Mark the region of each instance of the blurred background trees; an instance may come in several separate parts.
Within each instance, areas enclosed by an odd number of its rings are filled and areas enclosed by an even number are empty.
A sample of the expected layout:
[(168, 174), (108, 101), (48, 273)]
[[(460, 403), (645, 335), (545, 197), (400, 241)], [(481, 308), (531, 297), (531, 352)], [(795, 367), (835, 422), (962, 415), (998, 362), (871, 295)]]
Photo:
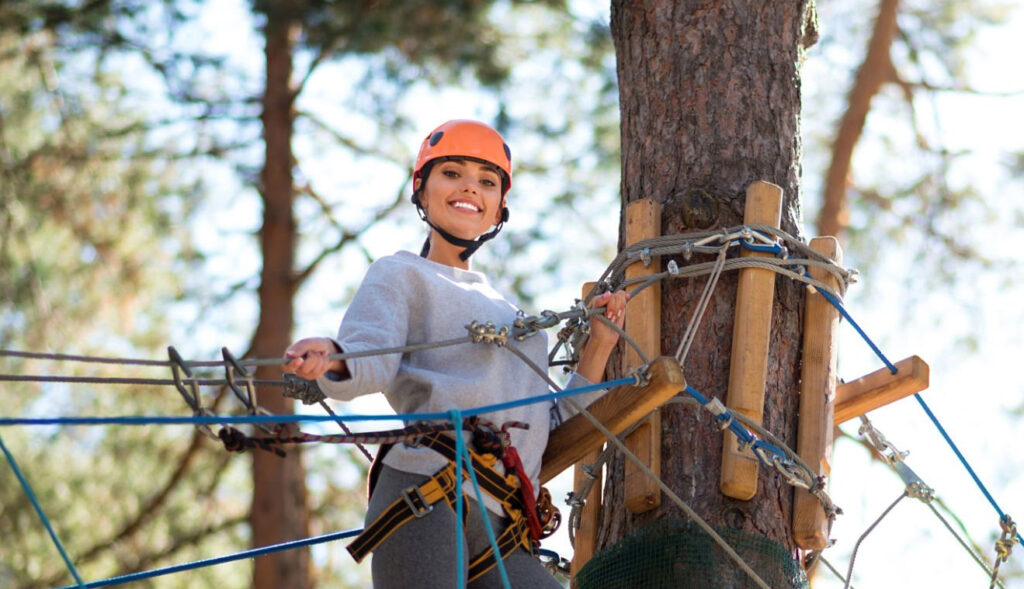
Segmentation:
[[(471, 117), (493, 122), (508, 138), (517, 165), (511, 224), (473, 260), (529, 309), (564, 308), (614, 255), (619, 208), (618, 93), (606, 4), (577, 1), (329, 2), (91, 1), (25, 0), (0, 7), (0, 348), (159, 359), (171, 343), (187, 358), (216, 358), (222, 345), (240, 355), (276, 356), (295, 335), (332, 333), (369, 260), (401, 248), (417, 250), (425, 233), (409, 202), (409, 167), (422, 135), (444, 118)], [(1021, 317), (1016, 308), (997, 321), (985, 310), (1019, 293), (1019, 258), (1010, 247), (1022, 226), (1019, 176), (1024, 153), (998, 150), (991, 115), (1020, 102), (1011, 78), (985, 67), (1010, 8), (994, 3), (880, 1), (877, 5), (839, 1), (818, 7), (821, 37), (804, 64), (803, 216), (806, 234), (834, 228), (844, 239), (848, 263), (870, 276), (852, 297), (899, 298), (906, 325), (943, 323), (946, 355), (975, 351)], [(282, 461), (264, 464), (228, 454), (187, 428), (5, 428), (0, 434), (21, 462), (81, 571), (92, 579), (227, 553), (259, 544), (361, 525), (363, 457), (344, 448), (309, 448), (282, 472)], [(172, 389), (2, 383), (5, 415), (187, 414)], [(70, 581), (13, 477), (0, 477), (0, 585), (51, 586)], [(367, 580), (337, 546), (282, 558), (296, 586), (364, 586)], [(4, 357), (3, 373), (166, 376), (165, 372)], [(251, 564), (239, 563), (189, 573), (190, 586), (253, 586)], [(260, 486), (266, 504), (283, 504), (282, 488), (307, 505), (287, 518), (252, 508), (254, 478), (262, 467), (274, 483)], [(206, 403), (226, 413), (240, 410), (234, 400), (210, 389)], [(263, 398), (279, 412), (292, 409), (269, 390)], [(866, 371), (844, 357), (853, 376)], [(152, 586), (181, 586), (173, 576)]]

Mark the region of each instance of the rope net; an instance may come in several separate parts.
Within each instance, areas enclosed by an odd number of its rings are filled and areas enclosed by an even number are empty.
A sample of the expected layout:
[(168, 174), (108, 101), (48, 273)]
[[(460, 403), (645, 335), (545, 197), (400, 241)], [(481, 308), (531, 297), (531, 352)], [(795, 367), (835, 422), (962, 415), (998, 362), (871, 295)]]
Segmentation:
[[(577, 589), (657, 589), (661, 588), (690, 589), (729, 588), (742, 589), (758, 587), (756, 582), (734, 565), (729, 556), (705, 532), (692, 522), (667, 518), (638, 531), (596, 554), (576, 575)], [(715, 526), (715, 530), (770, 587), (809, 588), (808, 579), (800, 566), (779, 542), (731, 528)]]

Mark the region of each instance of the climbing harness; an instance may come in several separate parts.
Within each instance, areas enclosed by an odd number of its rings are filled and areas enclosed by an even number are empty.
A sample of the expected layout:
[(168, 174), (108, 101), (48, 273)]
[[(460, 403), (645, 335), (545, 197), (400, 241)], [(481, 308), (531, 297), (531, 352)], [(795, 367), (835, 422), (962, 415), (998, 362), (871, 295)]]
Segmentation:
[[(502, 560), (520, 546), (534, 554), (539, 547), (539, 540), (554, 531), (550, 522), (561, 519), (549, 515), (547, 524), (537, 515), (530, 486), (512, 446), (503, 440), (496, 443), (485, 434), (474, 435), (474, 441), (485, 440), (485, 448), (469, 449), (470, 463), (482, 491), (502, 505), (511, 522), (497, 538), (498, 551)], [(415, 445), (432, 449), (447, 459), (449, 463), (420, 485), (406, 488), (348, 547), (348, 551), (358, 563), (399, 528), (414, 519), (428, 515), (442, 499), (454, 511), (462, 498), (456, 496), (456, 440), (450, 436), (441, 432), (421, 437)], [(470, 583), (498, 564), (493, 546), (471, 559), (468, 575)], [(505, 464), (513, 464), (514, 470), (503, 476), (493, 468), (499, 459)], [(506, 427), (522, 427), (526, 424), (512, 424), (504, 425), (500, 432), (507, 438)], [(474, 433), (487, 429), (471, 424)], [(383, 459), (384, 450), (378, 456), (375, 465)], [(491, 451), (502, 449), (500, 456)], [(551, 496), (545, 492), (549, 506)], [(463, 473), (464, 478), (470, 479), (469, 473)], [(511, 453), (513, 458), (505, 459)], [(376, 481), (372, 476), (371, 485)]]

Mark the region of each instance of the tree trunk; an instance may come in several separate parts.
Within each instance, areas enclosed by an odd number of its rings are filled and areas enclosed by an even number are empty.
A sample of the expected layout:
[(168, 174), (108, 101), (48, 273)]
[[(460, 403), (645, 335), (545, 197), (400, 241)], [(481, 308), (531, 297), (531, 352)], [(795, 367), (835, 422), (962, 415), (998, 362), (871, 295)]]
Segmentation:
[[(280, 4), (268, 8), (266, 28), (266, 81), (262, 118), (266, 150), (261, 182), (264, 211), (261, 239), (263, 265), (259, 290), (260, 314), (252, 348), (256, 357), (280, 357), (290, 342), (293, 327), (294, 261), (296, 226), (292, 208), (294, 194), (292, 148), (294, 91), (291, 80), (294, 43), (299, 31), (298, 21)], [(254, 547), (308, 537), (309, 531), (304, 470), (299, 449), (289, 448), (287, 457), (282, 459), (268, 452), (253, 451), (254, 493), (250, 517)], [(258, 589), (311, 588), (309, 549), (294, 549), (255, 559), (253, 587)], [(293, 413), (293, 402), (275, 389), (260, 390), (259, 403), (273, 413)], [(264, 366), (257, 371), (257, 379), (280, 379), (279, 368)]]
[[(799, 63), (806, 44), (813, 43), (813, 4), (807, 1), (762, 3), (713, 1), (696, 2), (612, 0), (611, 27), (617, 53), (621, 111), (623, 205), (646, 196), (663, 203), (662, 235), (742, 224), (746, 189), (755, 180), (766, 180), (784, 189), (782, 229), (797, 234), (799, 213), (800, 94)], [(777, 541), (792, 568), (791, 512), (794, 490), (768, 469), (761, 467), (756, 496), (748, 502), (726, 498), (719, 489), (723, 435), (709, 413), (691, 406), (669, 405), (662, 410), (662, 479), (711, 525), (736, 530)], [(794, 446), (798, 396), (801, 290), (789, 279), (778, 279), (776, 285), (767, 374), (764, 424), (790, 446)], [(689, 384), (706, 395), (724, 399), (728, 383), (737, 275), (722, 275), (683, 369)], [(623, 508), (623, 459), (618, 456), (610, 465), (598, 545), (605, 547), (658, 520), (685, 518), (679, 507), (665, 499), (656, 510), (637, 516)], [(674, 353), (705, 282), (704, 278), (664, 282), (662, 293), (662, 353)], [(735, 586), (737, 565), (727, 562), (702, 572), (701, 587)], [(687, 563), (665, 563), (677, 570)]]

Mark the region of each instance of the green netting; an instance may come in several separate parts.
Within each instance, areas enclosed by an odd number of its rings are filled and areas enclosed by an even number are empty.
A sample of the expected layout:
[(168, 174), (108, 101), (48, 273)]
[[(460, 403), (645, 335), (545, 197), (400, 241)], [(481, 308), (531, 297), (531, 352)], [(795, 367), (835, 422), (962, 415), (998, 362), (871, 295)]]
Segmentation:
[[(576, 577), (578, 589), (652, 589), (662, 588), (699, 589), (720, 588), (736, 589), (759, 587), (707, 533), (691, 522), (680, 520), (662, 520), (637, 532), (594, 556)], [(764, 537), (733, 529), (715, 527), (716, 531), (770, 587), (807, 589), (807, 577), (800, 566), (780, 543)]]

